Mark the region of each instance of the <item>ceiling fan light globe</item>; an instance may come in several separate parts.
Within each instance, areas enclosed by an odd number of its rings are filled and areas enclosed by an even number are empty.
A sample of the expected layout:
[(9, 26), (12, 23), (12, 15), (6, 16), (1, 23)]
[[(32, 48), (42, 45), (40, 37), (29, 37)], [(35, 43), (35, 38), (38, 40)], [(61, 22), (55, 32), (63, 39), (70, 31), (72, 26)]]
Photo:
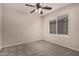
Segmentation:
[(38, 12), (37, 8), (35, 11), (36, 12)]
[(42, 8), (39, 8), (39, 14), (42, 10)]

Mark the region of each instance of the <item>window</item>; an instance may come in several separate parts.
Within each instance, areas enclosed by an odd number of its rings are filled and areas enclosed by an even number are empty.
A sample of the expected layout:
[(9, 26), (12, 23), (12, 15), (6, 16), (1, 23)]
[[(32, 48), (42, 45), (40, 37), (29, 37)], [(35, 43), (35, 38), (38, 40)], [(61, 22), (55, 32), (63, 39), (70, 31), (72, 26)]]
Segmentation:
[[(68, 34), (68, 15), (61, 15), (63, 16), (58, 16), (56, 21), (56, 18), (54, 21), (50, 21), (50, 24), (49, 22), (50, 25), (49, 24), (50, 27), (50, 34)], [(57, 26), (56, 27), (56, 25), (57, 25)]]
[(68, 34), (68, 15), (62, 15), (64, 16), (59, 16), (58, 19), (58, 34)]
[(50, 33), (56, 34), (56, 21), (51, 21), (50, 24)]

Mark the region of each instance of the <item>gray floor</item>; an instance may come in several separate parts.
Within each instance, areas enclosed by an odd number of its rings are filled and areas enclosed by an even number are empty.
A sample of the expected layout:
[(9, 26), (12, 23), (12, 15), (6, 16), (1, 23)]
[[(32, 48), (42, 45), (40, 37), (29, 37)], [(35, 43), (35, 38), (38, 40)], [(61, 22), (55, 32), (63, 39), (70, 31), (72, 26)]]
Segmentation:
[(53, 43), (48, 42), (43, 40), (39, 40), (41, 41), (31, 42), (32, 43), (18, 45), (5, 48), (4, 48), (0, 51), (0, 55), (3, 56), (79, 56), (79, 52), (73, 50), (60, 46)]

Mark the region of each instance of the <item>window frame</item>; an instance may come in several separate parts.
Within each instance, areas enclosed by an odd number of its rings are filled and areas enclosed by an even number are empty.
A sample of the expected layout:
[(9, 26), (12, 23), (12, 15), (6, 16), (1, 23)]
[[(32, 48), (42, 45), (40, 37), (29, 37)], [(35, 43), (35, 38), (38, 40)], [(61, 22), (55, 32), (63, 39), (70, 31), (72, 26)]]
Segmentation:
[[(59, 36), (63, 36), (68, 37), (69, 32), (66, 34), (58, 34), (58, 17), (61, 17), (59, 16), (55, 17), (51, 19), (50, 18), (49, 25), (49, 34), (52, 35)], [(50, 22), (53, 22), (51, 21), (56, 21), (56, 34), (54, 33), (50, 33)], [(69, 25), (68, 25), (68, 29), (66, 30), (69, 30)], [(63, 14), (66, 15), (67, 15), (68, 18), (68, 14)], [(68, 23), (69, 23), (69, 17), (68, 19)], [(64, 15), (60, 15), (62, 16)]]

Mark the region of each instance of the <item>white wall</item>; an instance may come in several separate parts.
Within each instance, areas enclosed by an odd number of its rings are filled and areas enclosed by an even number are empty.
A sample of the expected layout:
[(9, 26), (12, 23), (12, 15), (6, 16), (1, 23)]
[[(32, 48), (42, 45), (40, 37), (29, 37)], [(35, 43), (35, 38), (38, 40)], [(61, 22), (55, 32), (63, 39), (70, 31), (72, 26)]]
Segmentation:
[[(77, 50), (79, 51), (79, 4), (72, 4), (68, 6), (57, 10), (43, 17), (43, 39), (57, 44), (67, 47), (72, 49)], [(49, 32), (49, 24), (48, 24), (50, 19), (52, 19), (57, 16), (62, 15), (64, 14), (68, 14), (69, 21), (68, 19), (69, 23), (68, 24), (69, 27), (68, 29), (69, 33), (68, 36), (58, 35), (50, 35)]]
[(34, 14), (28, 14), (28, 15), (25, 13), (20, 12), (6, 7), (3, 7), (3, 12), (2, 19), (3, 17), (2, 26), (2, 36), (3, 40), (2, 38), (3, 47), (5, 47), (19, 44), (26, 43), (34, 41), (41, 40), (41, 24), (42, 26), (41, 22), (42, 24), (41, 19), (38, 15)]
[(0, 4), (0, 50), (2, 46), (1, 39), (2, 41), (2, 6)]

